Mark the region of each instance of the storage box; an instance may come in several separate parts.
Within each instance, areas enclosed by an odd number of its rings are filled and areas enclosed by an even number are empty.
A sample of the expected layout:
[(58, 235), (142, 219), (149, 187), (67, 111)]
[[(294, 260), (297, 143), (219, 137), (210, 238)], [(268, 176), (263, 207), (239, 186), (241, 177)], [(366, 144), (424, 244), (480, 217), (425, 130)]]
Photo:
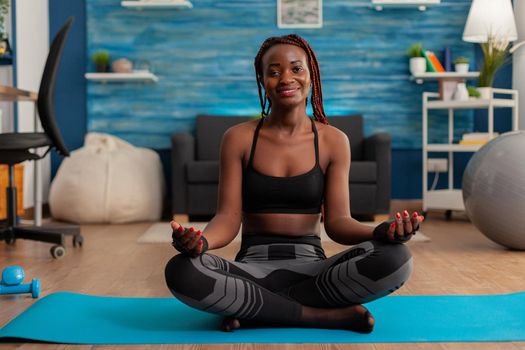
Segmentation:
[[(3, 220), (7, 218), (7, 210), (6, 189), (9, 183), (8, 166), (3, 164), (0, 167), (0, 220)], [(17, 189), (17, 216), (23, 216), (25, 213), (23, 202), (23, 184), (24, 168), (23, 164), (15, 164), (15, 185)]]

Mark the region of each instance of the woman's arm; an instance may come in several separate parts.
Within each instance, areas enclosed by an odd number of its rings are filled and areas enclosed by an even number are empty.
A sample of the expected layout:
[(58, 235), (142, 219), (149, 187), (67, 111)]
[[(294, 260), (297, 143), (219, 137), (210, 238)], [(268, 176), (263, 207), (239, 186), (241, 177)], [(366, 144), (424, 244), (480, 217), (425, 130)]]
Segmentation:
[(356, 244), (372, 239), (374, 227), (362, 224), (351, 217), (350, 209), (349, 186), (349, 175), (351, 155), (350, 154), (350, 146), (348, 138), (344, 133), (333, 127), (327, 127), (326, 134), (327, 144), (329, 148), (330, 159), (326, 172), (326, 181), (324, 207), (324, 223), (325, 229), (329, 237), (337, 243), (349, 245)]
[(246, 126), (237, 125), (227, 130), (223, 136), (221, 144), (220, 155), (220, 169), (218, 195), (218, 205), (216, 214), (203, 231), (203, 234), (208, 242), (209, 249), (217, 249), (225, 246), (231, 242), (235, 237), (239, 230), (241, 222), (242, 206), (241, 192), (242, 188), (242, 159), (243, 155), (242, 138), (242, 131)]

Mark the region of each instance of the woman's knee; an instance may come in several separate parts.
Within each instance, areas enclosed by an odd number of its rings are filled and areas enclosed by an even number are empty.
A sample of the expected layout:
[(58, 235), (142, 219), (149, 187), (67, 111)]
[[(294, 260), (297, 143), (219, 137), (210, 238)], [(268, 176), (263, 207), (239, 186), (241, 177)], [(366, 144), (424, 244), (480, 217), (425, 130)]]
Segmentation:
[(374, 247), (373, 252), (362, 259), (356, 262), (356, 266), (360, 274), (374, 281), (389, 281), (389, 283), (402, 284), (408, 279), (412, 271), (412, 256), (408, 247), (404, 244), (396, 244), (372, 241)]
[(215, 280), (207, 276), (203, 272), (204, 266), (203, 266), (201, 257), (193, 258), (180, 254), (173, 257), (167, 264), (165, 268), (165, 277), (167, 285), (171, 292), (177, 297), (190, 297), (195, 300), (201, 300), (211, 293), (213, 290)]

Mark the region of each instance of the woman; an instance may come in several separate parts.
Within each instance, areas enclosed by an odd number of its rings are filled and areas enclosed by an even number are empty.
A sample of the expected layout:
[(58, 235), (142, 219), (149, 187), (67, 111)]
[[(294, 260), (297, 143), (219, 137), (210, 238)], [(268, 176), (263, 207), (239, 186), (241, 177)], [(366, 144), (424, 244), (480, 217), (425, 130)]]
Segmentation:
[[(263, 118), (233, 126), (223, 136), (221, 148), (218, 210), (202, 233), (172, 221), (173, 245), (182, 253), (171, 259), (166, 268), (166, 280), (171, 291), (178, 299), (195, 308), (225, 316), (223, 330), (230, 331), (245, 323), (270, 324), (298, 327), (337, 328), (366, 333), (373, 331), (374, 318), (362, 304), (384, 296), (398, 289), (408, 278), (413, 267), (409, 250), (402, 243), (408, 240), (424, 218), (415, 212), (410, 216), (406, 210), (392, 222), (384, 223), (374, 228), (360, 223), (351, 217), (348, 191), (350, 159), (349, 141), (345, 134), (328, 124), (323, 108), (320, 75), (316, 56), (306, 41), (297, 35), (271, 37), (263, 43), (255, 59), (255, 67)], [(325, 230), (330, 238), (338, 243), (355, 246), (327, 259), (320, 243), (320, 218), (323, 205)], [(242, 220), (242, 244), (234, 262), (205, 252), (226, 246), (237, 234)], [(305, 114), (310, 91), (315, 121)]]

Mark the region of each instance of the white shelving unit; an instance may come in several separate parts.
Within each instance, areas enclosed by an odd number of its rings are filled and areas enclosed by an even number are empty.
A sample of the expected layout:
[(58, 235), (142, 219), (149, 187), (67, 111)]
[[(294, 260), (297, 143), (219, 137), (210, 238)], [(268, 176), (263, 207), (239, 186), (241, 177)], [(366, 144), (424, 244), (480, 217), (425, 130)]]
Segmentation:
[[(447, 210), (447, 217), (451, 215), (451, 210), (464, 210), (462, 195), (462, 190), (453, 187), (454, 173), (454, 152), (476, 152), (483, 145), (464, 145), (453, 143), (454, 127), (454, 110), (459, 109), (486, 109), (488, 112), (488, 128), (489, 138), (494, 137), (494, 108), (512, 108), (512, 130), (517, 130), (518, 122), (518, 93), (516, 90), (500, 89), (492, 89), (492, 94), (490, 99), (471, 99), (467, 101), (446, 101), (438, 100), (440, 93), (428, 92), (423, 93), (422, 119), (423, 123), (423, 212), (425, 213), (430, 209), (442, 209)], [(432, 190), (428, 189), (428, 156), (429, 152), (448, 152), (448, 189)], [(448, 143), (440, 144), (428, 144), (428, 114), (430, 110), (448, 110)], [(494, 94), (507, 96), (506, 98), (500, 97), (494, 99)]]
[(377, 11), (381, 11), (385, 8), (417, 8), (421, 11), (425, 11), (428, 7), (438, 5), (440, 2), (440, 0), (372, 0), (372, 5)]
[(171, 9), (188, 9), (193, 8), (193, 4), (189, 1), (185, 0), (162, 0), (164, 1), (156, 0), (126, 0), (121, 2), (121, 6), (128, 8), (137, 9), (156, 9), (160, 10)]
[(158, 81), (158, 77), (152, 73), (148, 71), (137, 71), (130, 73), (86, 73), (85, 76), (86, 79), (93, 81), (105, 83), (115, 83), (138, 82), (146, 82), (153, 83)]
[(479, 77), (479, 72), (468, 72), (464, 73), (452, 72), (426, 72), (418, 74), (410, 76), (410, 79), (418, 84), (422, 84), (424, 81), (443, 80), (460, 80), (475, 79)]

